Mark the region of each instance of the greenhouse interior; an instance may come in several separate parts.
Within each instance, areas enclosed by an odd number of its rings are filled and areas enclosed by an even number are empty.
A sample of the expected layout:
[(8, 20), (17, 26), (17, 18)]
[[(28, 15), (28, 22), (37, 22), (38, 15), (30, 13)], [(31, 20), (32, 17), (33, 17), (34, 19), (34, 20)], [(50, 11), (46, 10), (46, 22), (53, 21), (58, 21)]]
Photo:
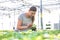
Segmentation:
[[(59, 12), (60, 8), (60, 0), (0, 0), (0, 40), (60, 40), (60, 10)], [(23, 31), (21, 32), (17, 30), (17, 28), (18, 16), (27, 11), (28, 11), (31, 6), (35, 6), (37, 9), (36, 16), (35, 14), (35, 19), (33, 25), (31, 29), (27, 31)]]

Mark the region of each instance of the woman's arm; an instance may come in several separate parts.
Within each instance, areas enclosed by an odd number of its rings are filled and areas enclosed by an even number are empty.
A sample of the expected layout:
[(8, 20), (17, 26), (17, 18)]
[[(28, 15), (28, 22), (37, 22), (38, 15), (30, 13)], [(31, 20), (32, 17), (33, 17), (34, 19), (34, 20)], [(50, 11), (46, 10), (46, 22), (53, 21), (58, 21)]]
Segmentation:
[(22, 20), (18, 20), (17, 27), (17, 29), (22, 30), (27, 29), (29, 27), (27, 26), (22, 26)]
[(32, 23), (28, 24), (26, 25), (28, 26), (22, 26), (22, 20), (19, 20), (18, 18), (17, 28), (18, 30), (22, 30), (27, 29), (31, 27), (32, 27), (33, 24)]

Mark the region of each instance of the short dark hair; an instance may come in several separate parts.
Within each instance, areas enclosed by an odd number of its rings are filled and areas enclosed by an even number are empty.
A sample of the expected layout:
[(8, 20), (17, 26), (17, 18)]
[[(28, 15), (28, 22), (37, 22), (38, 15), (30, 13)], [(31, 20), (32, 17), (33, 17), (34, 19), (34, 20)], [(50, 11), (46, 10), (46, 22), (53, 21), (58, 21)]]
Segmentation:
[(34, 6), (32, 6), (32, 8), (31, 6), (29, 10), (32, 11), (37, 11), (36, 7)]

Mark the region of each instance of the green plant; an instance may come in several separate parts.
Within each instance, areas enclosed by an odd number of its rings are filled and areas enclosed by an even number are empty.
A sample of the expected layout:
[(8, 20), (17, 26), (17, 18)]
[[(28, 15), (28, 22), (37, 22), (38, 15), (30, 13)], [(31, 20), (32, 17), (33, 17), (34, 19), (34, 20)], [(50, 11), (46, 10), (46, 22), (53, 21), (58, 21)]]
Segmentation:
[(34, 23), (31, 29), (33, 30), (31, 31), (36, 31), (36, 25)]

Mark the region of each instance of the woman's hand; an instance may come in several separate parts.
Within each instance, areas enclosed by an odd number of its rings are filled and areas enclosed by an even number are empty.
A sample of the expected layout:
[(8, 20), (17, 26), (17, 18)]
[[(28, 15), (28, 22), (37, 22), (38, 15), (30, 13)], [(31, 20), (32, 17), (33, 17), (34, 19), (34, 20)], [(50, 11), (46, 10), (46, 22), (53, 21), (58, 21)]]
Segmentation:
[(28, 27), (28, 28), (32, 27), (33, 24), (31, 23), (27, 25)]

